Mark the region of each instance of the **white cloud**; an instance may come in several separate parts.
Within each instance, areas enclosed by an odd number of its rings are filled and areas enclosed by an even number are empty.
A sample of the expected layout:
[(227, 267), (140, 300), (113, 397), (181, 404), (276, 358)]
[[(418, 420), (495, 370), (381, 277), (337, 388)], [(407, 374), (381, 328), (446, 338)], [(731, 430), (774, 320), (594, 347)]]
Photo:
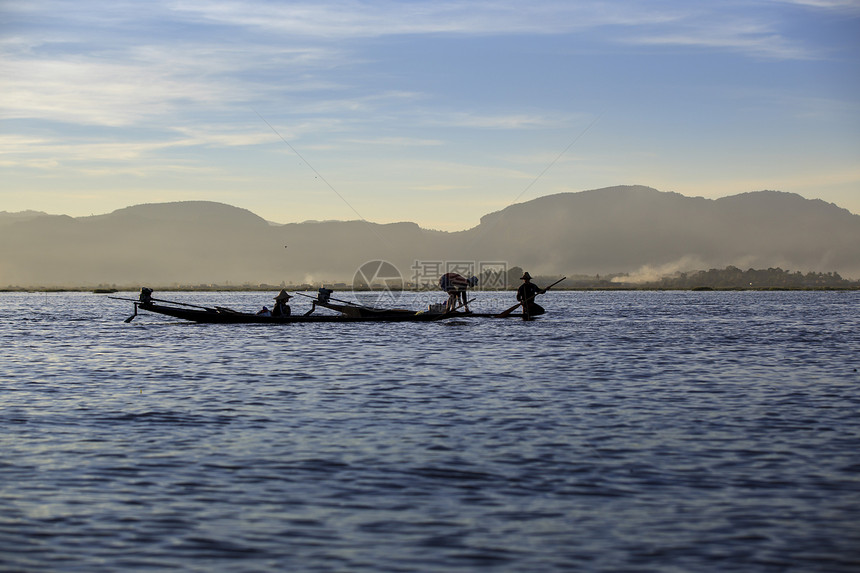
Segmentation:
[[(116, 165), (142, 162), (146, 171), (155, 165), (169, 163), (176, 164), (180, 161), (174, 158), (165, 159), (164, 151), (195, 146), (218, 147), (248, 146), (272, 143), (271, 133), (262, 129), (226, 131), (222, 126), (209, 128), (182, 128), (172, 134), (160, 135), (151, 141), (139, 140), (116, 141), (108, 135), (100, 138), (92, 134), (85, 139), (65, 137), (35, 137), (18, 134), (0, 134), (0, 160), (4, 166), (35, 169), (53, 169), (61, 165), (65, 168), (90, 173), (113, 173), (126, 169)], [(181, 170), (191, 169), (190, 163), (186, 162)], [(98, 168), (91, 168), (92, 164), (103, 164)], [(140, 172), (139, 168), (131, 168), (135, 172)]]
[[(85, 188), (90, 182), (76, 174), (141, 174), (151, 170), (180, 173), (208, 165), (225, 182), (262, 152), (292, 154), (254, 113), (259, 112), (284, 138), (316, 162), (329, 177), (330, 164), (344, 165), (343, 180), (375, 179), (363, 192), (370, 198), (390, 175), (391, 155), (398, 155), (398, 189), (434, 190), (465, 189), (513, 197), (547, 165), (554, 167), (539, 187), (579, 189), (590, 172), (602, 187), (627, 179), (624, 150), (631, 145), (654, 152), (670, 138), (688, 137), (689, 130), (678, 129), (677, 95), (665, 87), (644, 114), (642, 106), (654, 84), (633, 68), (660, 69), (663, 52), (731, 54), (732, 58), (799, 60), (819, 57), (828, 43), (790, 18), (820, 16), (832, 23), (835, 15), (819, 11), (856, 9), (859, 2), (817, 0), (689, 2), (678, 0), (559, 1), (369, 1), (275, 2), (228, 0), (81, 1), (33, 0), (0, 4), (0, 95), (0, 164), (29, 189), (32, 168)], [(856, 115), (850, 107), (832, 105), (854, 91), (852, 75), (842, 72), (837, 82), (805, 82), (803, 89), (792, 88), (800, 69), (768, 71), (778, 82), (766, 83), (751, 75), (770, 63), (739, 66), (736, 81), (703, 88), (715, 58), (702, 58), (701, 74), (692, 58), (675, 59), (695, 71), (690, 77), (668, 74), (654, 79), (698, 89), (697, 109), (714, 110), (714, 118), (732, 117), (738, 106), (725, 92), (745, 85), (751, 90), (785, 90), (784, 103), (757, 93), (742, 103), (784, 118), (787, 133), (800, 113), (848, 125)], [(666, 133), (644, 133), (634, 120), (603, 147), (608, 158), (596, 165), (560, 151), (565, 130), (574, 135), (608, 92), (619, 117), (639, 118), (652, 112)], [(698, 182), (718, 158), (691, 164)], [(828, 42), (850, 57), (857, 46), (836, 38)], [(177, 188), (199, 184), (198, 176), (171, 180)], [(496, 50), (504, 37), (511, 60), (503, 60)], [(251, 154), (223, 148), (257, 146)], [(785, 143), (771, 136), (773, 154)], [(646, 172), (657, 177), (669, 162)], [(428, 162), (410, 161), (410, 154), (423, 156)], [(363, 172), (349, 172), (361, 159)], [(224, 163), (227, 156), (238, 158), (232, 167)], [(498, 168), (513, 164), (523, 170)]]
[(807, 49), (792, 43), (782, 36), (764, 31), (753, 32), (740, 30), (736, 28), (727, 28), (723, 29), (711, 29), (650, 35), (643, 35), (627, 40), (631, 43), (642, 45), (669, 45), (706, 48), (723, 49), (741, 52), (754, 56), (781, 59), (793, 59), (798, 60), (815, 58), (814, 54)]
[[(138, 125), (155, 121), (181, 121), (178, 116), (230, 110), (258, 102), (275, 102), (304, 114), (374, 113), (385, 100), (416, 100), (423, 95), (406, 91), (377, 90), (369, 80), (358, 93), (337, 70), (373, 65), (351, 48), (332, 39), (417, 34), (562, 34), (597, 28), (608, 29), (600, 38), (643, 45), (697, 46), (781, 58), (807, 58), (810, 53), (775, 30), (773, 23), (738, 17), (721, 17), (718, 8), (697, 11), (672, 2), (537, 2), (525, 7), (519, 2), (369, 2), (273, 3), (236, 0), (167, 2), (103, 4), (83, 1), (72, 3), (43, 0), (2, 6), (15, 23), (0, 41), (0, 74), (4, 79), (0, 97), (0, 118), (36, 118), (74, 124), (115, 126)], [(547, 119), (518, 113), (482, 116), (465, 111), (445, 123), (466, 127), (523, 129), (547, 126)], [(316, 94), (320, 97), (299, 99), (300, 94)], [(843, 6), (849, 2), (821, 2)]]
[(860, 13), (860, 1), (856, 0), (775, 0), (776, 2), (781, 3), (797, 5), (827, 10), (851, 13)]
[(373, 138), (353, 139), (346, 140), (346, 143), (367, 145), (393, 146), (398, 147), (414, 147), (437, 146), (443, 145), (444, 141), (433, 139), (427, 139), (400, 137), (377, 137)]
[(557, 118), (536, 114), (484, 114), (464, 112), (451, 112), (445, 113), (425, 114), (419, 121), (426, 125), (466, 128), (495, 129), (519, 129), (536, 128), (557, 127), (560, 123)]
[(816, 55), (799, 40), (779, 31), (782, 21), (777, 11), (769, 14), (742, 9), (730, 3), (693, 8), (670, 26), (657, 26), (636, 31), (624, 41), (632, 44), (649, 45), (670, 45), (732, 51), (755, 57), (782, 59), (811, 59)]
[(556, 34), (600, 26), (653, 24), (671, 21), (677, 17), (672, 10), (662, 10), (652, 3), (616, 2), (612, 4), (557, 1), (534, 2), (527, 4), (517, 1), (450, 2), (438, 1), (410, 2), (386, 1), (363, 2), (353, 1), (278, 4), (223, 0), (218, 2), (190, 0), (177, 2), (173, 7), (179, 16), (195, 20), (310, 37), (351, 38), (414, 34), (457, 34), (472, 35), (529, 33), (534, 34)]

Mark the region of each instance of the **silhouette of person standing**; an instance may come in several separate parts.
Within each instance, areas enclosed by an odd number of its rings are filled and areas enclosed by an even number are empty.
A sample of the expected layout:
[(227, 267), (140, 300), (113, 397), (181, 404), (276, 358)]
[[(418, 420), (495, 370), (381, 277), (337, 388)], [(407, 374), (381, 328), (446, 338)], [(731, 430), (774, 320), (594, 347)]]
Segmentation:
[(465, 312), (469, 312), (467, 296), (467, 288), (475, 286), (478, 282), (477, 277), (472, 277), (468, 279), (457, 273), (446, 273), (440, 279), (440, 288), (448, 293), (449, 297), (446, 306), (446, 312), (451, 312), (456, 309), (461, 298)]
[(538, 294), (542, 294), (547, 291), (538, 287), (531, 282), (531, 275), (525, 271), (521, 279), (524, 283), (518, 288), (517, 295), (517, 300), (521, 302), (523, 306), (523, 312), (524, 318), (528, 318), (532, 316), (537, 316), (546, 312), (544, 308), (534, 302), (534, 297)]

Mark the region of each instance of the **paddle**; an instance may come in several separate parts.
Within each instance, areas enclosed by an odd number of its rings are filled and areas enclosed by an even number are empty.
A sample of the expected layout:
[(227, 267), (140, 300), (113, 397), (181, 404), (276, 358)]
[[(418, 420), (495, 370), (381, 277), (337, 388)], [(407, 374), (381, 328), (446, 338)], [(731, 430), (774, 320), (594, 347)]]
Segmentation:
[(138, 307), (139, 299), (135, 299), (124, 297), (107, 296), (107, 298), (118, 300), (121, 300), (134, 302), (134, 313), (123, 321), (126, 323), (130, 323), (138, 314)]
[[(542, 293), (535, 293), (535, 294), (520, 302), (496, 316), (496, 318), (504, 318), (508, 317), (511, 313), (522, 305), (525, 309), (525, 305), (529, 302), (536, 296)], [(542, 290), (545, 292), (551, 288), (566, 279), (566, 277), (563, 277)]]

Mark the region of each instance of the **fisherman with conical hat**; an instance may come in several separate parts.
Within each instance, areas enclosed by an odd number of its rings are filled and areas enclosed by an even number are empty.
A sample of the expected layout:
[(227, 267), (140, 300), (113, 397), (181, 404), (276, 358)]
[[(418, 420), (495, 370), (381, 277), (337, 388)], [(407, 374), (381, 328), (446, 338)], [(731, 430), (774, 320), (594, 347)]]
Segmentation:
[(545, 313), (545, 309), (534, 302), (534, 297), (538, 294), (542, 294), (547, 291), (538, 287), (531, 282), (531, 275), (525, 271), (521, 278), (523, 284), (518, 288), (517, 295), (517, 300), (523, 304), (523, 315), (529, 317), (539, 315)]
[(277, 317), (287, 317), (291, 315), (291, 308), (287, 303), (291, 297), (283, 288), (278, 295), (274, 297), (275, 303), (274, 307), (272, 311), (272, 316)]

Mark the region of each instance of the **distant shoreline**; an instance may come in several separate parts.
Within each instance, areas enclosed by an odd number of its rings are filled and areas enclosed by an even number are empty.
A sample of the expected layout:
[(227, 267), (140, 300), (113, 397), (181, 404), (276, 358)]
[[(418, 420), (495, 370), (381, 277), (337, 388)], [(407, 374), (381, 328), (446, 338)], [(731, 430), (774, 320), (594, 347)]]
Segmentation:
[[(610, 286), (554, 287), (552, 291), (577, 292), (602, 291), (608, 292), (617, 291), (623, 292), (648, 291), (675, 292), (741, 292), (750, 291), (754, 292), (771, 291), (860, 291), (860, 284), (848, 286), (795, 287), (766, 286), (756, 287), (701, 287), (679, 288), (652, 286), (632, 286), (628, 285)], [(303, 292), (316, 291), (318, 287), (306, 288), (296, 288), (289, 285), (285, 287), (224, 286), (216, 287), (150, 287), (157, 292), (213, 292), (273, 292), (283, 288), (289, 292)], [(100, 294), (135, 293), (139, 292), (139, 288), (123, 288), (110, 289), (87, 287), (0, 287), (0, 293), (85, 293)], [(332, 288), (333, 292), (378, 292), (383, 289), (366, 289)], [(441, 290), (411, 289), (390, 289), (396, 292), (436, 292), (443, 294)], [(475, 294), (483, 292), (515, 292), (514, 288), (483, 291), (476, 289)]]

